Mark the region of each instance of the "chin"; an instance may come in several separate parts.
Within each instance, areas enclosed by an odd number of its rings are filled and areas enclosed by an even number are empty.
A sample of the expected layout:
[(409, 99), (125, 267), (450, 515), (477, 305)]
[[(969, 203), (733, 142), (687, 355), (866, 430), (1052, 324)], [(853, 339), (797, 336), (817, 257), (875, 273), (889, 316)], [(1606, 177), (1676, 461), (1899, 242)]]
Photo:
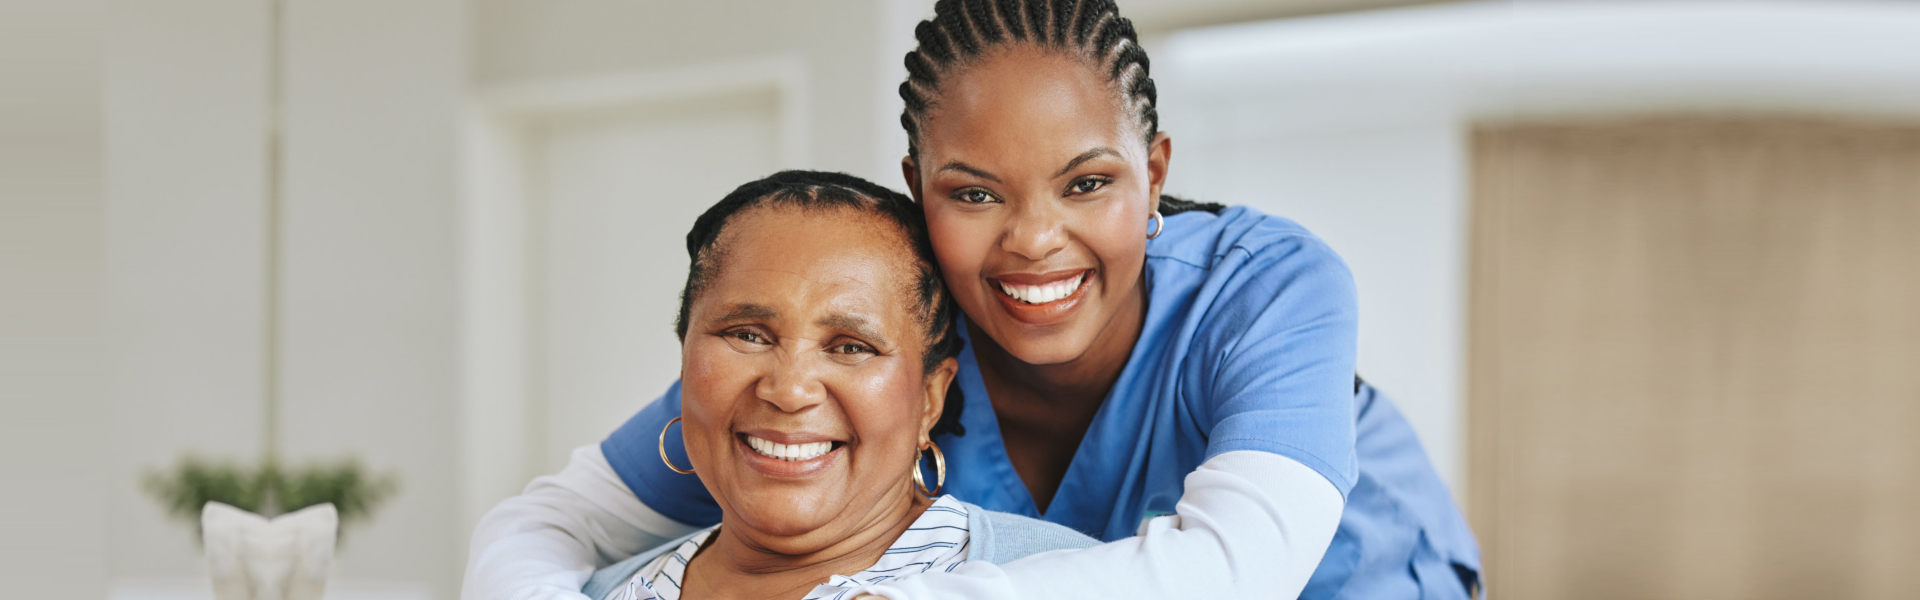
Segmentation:
[(782, 538), (800, 537), (819, 530), (827, 525), (835, 513), (821, 508), (833, 504), (813, 498), (798, 497), (791, 494), (768, 494), (749, 503), (736, 504), (737, 517), (755, 530), (767, 535)]
[[(1016, 338), (1014, 343), (1000, 343), (1001, 347), (1009, 354), (1024, 363), (1032, 365), (1051, 365), (1069, 363), (1083, 356), (1091, 344), (1091, 336), (1068, 330), (1040, 336), (1027, 335), (1016, 331), (1009, 337)], [(996, 335), (996, 343), (1000, 339)]]

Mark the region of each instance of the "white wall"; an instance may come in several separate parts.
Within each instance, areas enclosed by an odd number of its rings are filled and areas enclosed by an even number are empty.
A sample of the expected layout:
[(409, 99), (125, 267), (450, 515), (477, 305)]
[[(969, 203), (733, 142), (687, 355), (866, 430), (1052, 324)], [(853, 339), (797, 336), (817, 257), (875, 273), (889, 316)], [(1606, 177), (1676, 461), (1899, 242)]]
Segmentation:
[(98, 558), (107, 541), (108, 439), (102, 433), (106, 411), (101, 340), (103, 245), (101, 78), (104, 2), (92, 1), (51, 3), (0, 1), (0, 483), (0, 578), (0, 588), (7, 597), (101, 597), (108, 565)]
[(438, 598), (454, 598), (464, 560), (464, 535), (450, 509), (455, 499), (457, 299), (457, 114), (466, 93), (467, 11), (462, 0), (330, 0), (291, 3), (287, 14), (286, 115), (287, 160), (282, 259), (283, 295), (282, 339), (283, 455), (292, 461), (359, 454), (374, 468), (397, 471), (402, 491), (361, 530), (349, 533), (335, 569), (337, 579), (389, 582), (398, 590), (421, 586)]
[[(506, 0), (477, 0), (475, 7), (475, 82), (483, 88), (620, 73), (657, 71), (770, 56), (791, 56), (800, 59), (808, 74), (808, 161), (799, 167), (845, 171), (900, 188), (898, 168), (883, 169), (887, 162), (875, 157), (879, 129), (889, 122), (897, 130), (897, 97), (891, 122), (874, 118), (889, 110), (875, 106), (885, 98), (874, 89), (891, 89), (899, 83), (879, 71), (883, 14), (919, 14), (910, 6), (931, 3), (901, 0), (812, 0), (805, 2), (757, 2), (725, 0), (707, 2), (588, 0), (561, 3)], [(901, 33), (911, 40), (911, 22)]]
[(111, 450), (109, 525), (113, 541), (102, 552), (116, 595), (130, 597), (205, 585), (190, 526), (163, 519), (157, 505), (137, 488), (140, 472), (170, 464), (184, 452), (250, 462), (263, 456), (264, 360), (276, 355), (280, 365), (282, 456), (290, 462), (358, 455), (372, 468), (398, 472), (402, 489), (366, 526), (349, 532), (334, 571), (343, 588), (451, 599), (456, 593), (465, 535), (452, 517), (455, 428), (455, 122), (466, 85), (466, 11), (460, 0), (395, 3), (372, 1), (289, 2), (285, 23), (285, 177), (279, 269), (282, 295), (277, 353), (266, 347), (267, 218), (265, 198), (268, 12), (263, 2), (236, 0), (115, 3), (106, 20), (106, 288), (111, 424), (98, 436)]
[(264, 279), (264, 161), (266, 11), (263, 3), (202, 1), (195, 3), (115, 3), (109, 13), (106, 70), (106, 205), (108, 376), (112, 418), (106, 439), (112, 452), (110, 521), (115, 541), (104, 556), (114, 580), (146, 580), (194, 576), (200, 570), (190, 526), (167, 519), (138, 485), (144, 472), (169, 465), (185, 451), (215, 458), (256, 460), (262, 450)]

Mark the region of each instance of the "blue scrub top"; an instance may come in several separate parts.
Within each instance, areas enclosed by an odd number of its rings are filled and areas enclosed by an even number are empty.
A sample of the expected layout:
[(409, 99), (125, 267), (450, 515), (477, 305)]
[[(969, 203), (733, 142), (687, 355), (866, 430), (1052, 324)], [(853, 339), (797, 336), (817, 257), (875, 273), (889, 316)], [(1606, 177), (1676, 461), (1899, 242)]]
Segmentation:
[[(936, 436), (948, 464), (946, 492), (986, 508), (1052, 521), (1109, 541), (1133, 536), (1142, 519), (1174, 512), (1186, 475), (1215, 454), (1243, 450), (1270, 452), (1296, 460), (1325, 476), (1347, 498), (1340, 529), (1301, 598), (1463, 598), (1478, 581), (1479, 547), (1406, 422), (1386, 399), (1354, 377), (1358, 308), (1350, 273), (1332, 249), (1296, 223), (1236, 206), (1216, 214), (1195, 211), (1167, 217), (1163, 235), (1148, 242), (1144, 281), (1149, 297), (1143, 329), (1128, 361), (1081, 443), (1046, 513), (1041, 513), (1007, 457), (995, 415), (971, 349), (962, 352), (958, 380), (963, 396), (965, 434)], [(663, 426), (681, 412), (678, 382), (601, 443), (608, 462), (641, 500), (664, 516), (701, 527), (719, 522), (720, 510), (696, 477), (671, 473), (659, 459), (656, 441)], [(668, 450), (678, 464), (687, 464), (677, 428), (669, 433)]]

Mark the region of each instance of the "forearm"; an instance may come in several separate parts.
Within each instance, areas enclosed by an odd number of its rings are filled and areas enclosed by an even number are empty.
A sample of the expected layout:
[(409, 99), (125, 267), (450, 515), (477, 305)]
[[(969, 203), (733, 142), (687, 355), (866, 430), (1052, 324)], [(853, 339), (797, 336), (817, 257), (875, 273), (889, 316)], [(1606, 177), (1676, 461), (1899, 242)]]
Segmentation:
[(1079, 598), (1156, 597), (1296, 598), (1318, 565), (1337, 528), (1343, 506), (1341, 494), (1324, 476), (1292, 459), (1264, 452), (1242, 451), (1217, 455), (1186, 477), (1184, 494), (1174, 515), (1152, 519), (1142, 526), (1140, 535), (1083, 550), (1054, 551), (999, 565), (971, 561), (949, 573), (921, 575), (867, 588), (861, 591), (900, 600), (942, 600), (968, 598)]
[(673, 521), (647, 508), (629, 491), (604, 458), (598, 445), (576, 448), (567, 467), (557, 474), (535, 479), (520, 496), (507, 499), (487, 514), (474, 529), (462, 600), (583, 600), (579, 590), (593, 570), (692, 531), (693, 527)]

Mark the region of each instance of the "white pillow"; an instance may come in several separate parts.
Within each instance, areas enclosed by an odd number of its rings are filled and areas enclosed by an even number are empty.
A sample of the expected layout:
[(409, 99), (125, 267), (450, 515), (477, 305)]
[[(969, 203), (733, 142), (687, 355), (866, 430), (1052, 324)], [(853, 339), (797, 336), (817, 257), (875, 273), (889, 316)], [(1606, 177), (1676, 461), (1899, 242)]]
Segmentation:
[(270, 519), (219, 502), (208, 502), (203, 509), (202, 528), (204, 544), (211, 570), (215, 600), (321, 600), (334, 548), (338, 523), (337, 511), (332, 504), (317, 505)]

